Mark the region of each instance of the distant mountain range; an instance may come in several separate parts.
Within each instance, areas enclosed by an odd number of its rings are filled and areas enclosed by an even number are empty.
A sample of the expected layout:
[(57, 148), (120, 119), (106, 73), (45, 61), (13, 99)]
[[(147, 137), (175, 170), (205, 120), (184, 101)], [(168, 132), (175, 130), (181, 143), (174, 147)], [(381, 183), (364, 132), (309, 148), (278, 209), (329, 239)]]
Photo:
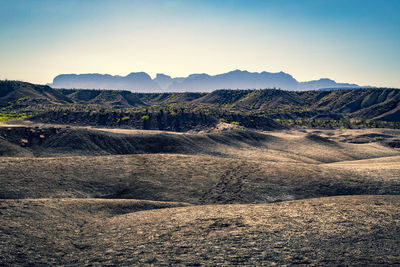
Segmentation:
[(54, 88), (64, 88), (69, 89), (73, 88), (80, 89), (108, 89), (129, 90), (133, 92), (210, 92), (219, 89), (256, 89), (275, 88), (298, 91), (313, 90), (324, 88), (354, 88), (359, 86), (357, 84), (343, 83), (338, 83), (333, 80), (326, 78), (304, 82), (299, 82), (289, 74), (282, 72), (277, 73), (263, 72), (252, 72), (237, 70), (217, 75), (199, 74), (192, 74), (186, 77), (173, 78), (164, 74), (157, 74), (153, 80), (146, 72), (133, 72), (126, 76), (114, 76), (107, 74), (62, 74), (55, 77), (52, 84), (48, 85)]

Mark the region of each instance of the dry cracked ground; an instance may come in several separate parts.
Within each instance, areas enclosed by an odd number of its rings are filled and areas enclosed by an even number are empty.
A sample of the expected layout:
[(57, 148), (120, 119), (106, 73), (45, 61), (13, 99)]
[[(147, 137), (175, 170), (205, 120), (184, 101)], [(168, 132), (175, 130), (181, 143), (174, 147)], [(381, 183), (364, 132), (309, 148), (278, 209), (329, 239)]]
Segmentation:
[(12, 266), (49, 265), (81, 266), (86, 265), (269, 265), (400, 265), (400, 131), (388, 129), (342, 130), (295, 130), (260, 132), (223, 125), (203, 132), (181, 133), (119, 129), (99, 129), (83, 127), (51, 125), (2, 125), (0, 131), (0, 265)]

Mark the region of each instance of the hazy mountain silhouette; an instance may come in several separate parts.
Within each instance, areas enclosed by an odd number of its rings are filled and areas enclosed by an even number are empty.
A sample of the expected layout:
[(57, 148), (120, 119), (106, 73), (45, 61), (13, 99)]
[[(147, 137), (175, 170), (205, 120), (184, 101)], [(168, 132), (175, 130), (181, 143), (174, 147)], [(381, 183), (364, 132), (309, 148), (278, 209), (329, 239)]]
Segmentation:
[(319, 89), (324, 88), (332, 88), (330, 89), (338, 88), (353, 87), (351, 88), (358, 87), (358, 85), (356, 84), (342, 83), (338, 83), (333, 80), (326, 78), (320, 78), (322, 79), (305, 82), (303, 82), (299, 83), (298, 89), (301, 90)]
[(109, 89), (128, 90), (135, 91), (152, 92), (161, 90), (156, 82), (152, 80), (148, 74), (144, 72), (135, 72), (130, 74), (126, 76), (114, 76), (107, 74), (62, 74), (55, 77), (52, 84), (49, 85), (56, 88), (68, 88), (91, 89)]
[(217, 75), (199, 74), (192, 74), (187, 77), (171, 78), (173, 77), (163, 74), (157, 74), (156, 78), (152, 79), (147, 73), (143, 72), (132, 73), (126, 76), (114, 76), (107, 74), (61, 74), (54, 78), (53, 83), (49, 85), (56, 88), (107, 89), (130, 90), (136, 92), (209, 92), (219, 89), (253, 89), (276, 88), (288, 90), (314, 90), (323, 88), (348, 87), (359, 87), (355, 84), (343, 83), (339, 83), (327, 78), (323, 78), (318, 80), (303, 82), (299, 82), (289, 74), (282, 72), (277, 73), (263, 72), (252, 72), (237, 70)]

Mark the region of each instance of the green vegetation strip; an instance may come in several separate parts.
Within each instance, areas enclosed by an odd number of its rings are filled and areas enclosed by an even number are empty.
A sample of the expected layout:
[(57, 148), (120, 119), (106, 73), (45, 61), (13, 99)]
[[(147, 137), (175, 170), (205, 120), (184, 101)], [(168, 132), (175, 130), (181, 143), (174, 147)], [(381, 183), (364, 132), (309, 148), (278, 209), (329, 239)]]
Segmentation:
[(24, 119), (30, 117), (30, 115), (26, 113), (15, 113), (11, 112), (13, 113), (0, 113), (0, 122), (10, 121), (11, 120)]

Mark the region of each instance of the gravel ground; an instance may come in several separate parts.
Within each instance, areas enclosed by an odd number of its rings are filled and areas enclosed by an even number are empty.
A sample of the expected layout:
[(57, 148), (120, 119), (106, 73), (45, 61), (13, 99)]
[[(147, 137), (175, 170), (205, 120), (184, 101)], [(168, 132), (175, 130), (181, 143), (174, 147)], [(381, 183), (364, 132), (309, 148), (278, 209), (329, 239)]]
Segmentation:
[[(161, 203), (130, 200), (52, 199), (24, 200), (0, 200), (0, 262), (5, 265), (149, 265), (280, 265), (304, 264), (317, 266), (324, 265), (400, 265), (399, 241), (400, 237), (400, 196), (344, 196), (291, 201), (267, 204), (241, 204), (193, 206), (173, 208), (174, 205), (186, 205), (182, 203)], [(165, 208), (137, 211), (139, 205), (139, 210), (149, 208)]]

